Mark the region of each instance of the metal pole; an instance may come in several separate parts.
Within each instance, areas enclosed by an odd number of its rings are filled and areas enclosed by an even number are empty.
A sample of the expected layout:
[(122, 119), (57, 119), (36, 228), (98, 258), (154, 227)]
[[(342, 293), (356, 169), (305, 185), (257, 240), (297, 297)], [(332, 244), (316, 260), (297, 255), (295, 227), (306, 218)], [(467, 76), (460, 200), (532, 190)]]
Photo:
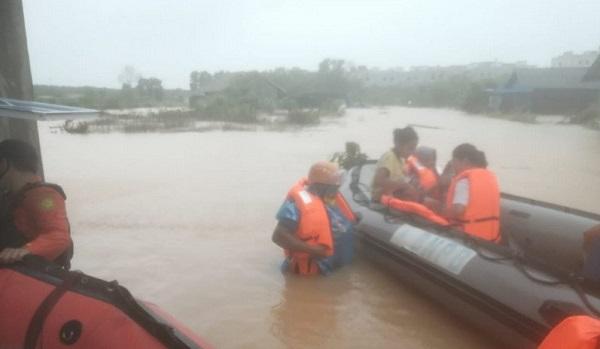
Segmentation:
[[(0, 96), (24, 100), (33, 100), (33, 88), (29, 60), (22, 0), (0, 0)], [(4, 118), (0, 117), (0, 139), (13, 138), (24, 140), (34, 146), (41, 155), (37, 121)]]

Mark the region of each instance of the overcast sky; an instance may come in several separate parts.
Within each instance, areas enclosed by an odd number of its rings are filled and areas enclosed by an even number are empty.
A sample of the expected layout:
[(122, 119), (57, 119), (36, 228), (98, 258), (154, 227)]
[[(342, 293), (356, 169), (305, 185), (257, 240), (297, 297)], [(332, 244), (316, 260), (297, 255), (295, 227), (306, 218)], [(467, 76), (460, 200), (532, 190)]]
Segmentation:
[(188, 87), (190, 72), (194, 70), (261, 70), (283, 66), (316, 69), (318, 62), (327, 57), (341, 58), (360, 64), (384, 68), (423, 65), (446, 65), (495, 60), (506, 62), (524, 60), (537, 65), (549, 65), (551, 57), (568, 50), (578, 51), (597, 50), (600, 46), (600, 0), (402, 0), (394, 1), (360, 0), (235, 1), (221, 0), (23, 0), (34, 84), (77, 85), (119, 87), (118, 76), (125, 65), (132, 65), (147, 77), (152, 76), (160, 78), (166, 88)]

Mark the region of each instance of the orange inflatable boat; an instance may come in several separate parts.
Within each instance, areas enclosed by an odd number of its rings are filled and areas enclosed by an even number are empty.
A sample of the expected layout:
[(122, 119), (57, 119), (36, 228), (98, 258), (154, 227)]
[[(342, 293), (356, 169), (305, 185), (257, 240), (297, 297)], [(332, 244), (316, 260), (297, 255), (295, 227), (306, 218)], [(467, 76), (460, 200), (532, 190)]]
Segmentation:
[(147, 349), (170, 348), (182, 349), (197, 348), (211, 348), (205, 342), (191, 331), (154, 305), (134, 299), (129, 292), (115, 281), (108, 282), (77, 272), (68, 272), (35, 257), (27, 257), (24, 263), (8, 266), (0, 266), (0, 348), (41, 349), (75, 348), (98, 349), (140, 348)]

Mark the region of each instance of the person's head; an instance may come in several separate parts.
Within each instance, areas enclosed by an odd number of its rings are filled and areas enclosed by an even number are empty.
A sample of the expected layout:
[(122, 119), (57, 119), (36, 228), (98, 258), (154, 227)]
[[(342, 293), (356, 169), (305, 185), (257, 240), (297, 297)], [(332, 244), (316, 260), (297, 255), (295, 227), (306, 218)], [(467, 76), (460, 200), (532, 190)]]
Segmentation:
[(311, 166), (308, 176), (308, 182), (309, 190), (314, 194), (323, 198), (328, 197), (332, 197), (337, 193), (341, 179), (340, 171), (337, 165), (333, 163), (325, 161), (319, 161)]
[(0, 185), (6, 189), (11, 190), (11, 185), (16, 177), (24, 176), (24, 174), (35, 175), (39, 169), (40, 159), (34, 147), (27, 143), (16, 139), (10, 139), (0, 142)]
[(412, 127), (409, 126), (402, 129), (396, 129), (393, 131), (394, 147), (396, 154), (403, 158), (406, 158), (412, 154), (415, 150), (417, 146), (418, 142), (418, 135)]
[(436, 167), (437, 154), (435, 149), (428, 147), (424, 146), (420, 146), (415, 150), (415, 155), (421, 164), (426, 167), (431, 169), (435, 169)]
[(354, 142), (346, 142), (345, 147), (346, 152), (347, 154), (352, 156), (356, 155), (360, 153), (360, 145)]
[(456, 174), (460, 173), (465, 170), (471, 168), (486, 168), (488, 164), (486, 158), (485, 153), (477, 149), (474, 145), (467, 143), (463, 143), (455, 148), (452, 154), (452, 163), (454, 170)]

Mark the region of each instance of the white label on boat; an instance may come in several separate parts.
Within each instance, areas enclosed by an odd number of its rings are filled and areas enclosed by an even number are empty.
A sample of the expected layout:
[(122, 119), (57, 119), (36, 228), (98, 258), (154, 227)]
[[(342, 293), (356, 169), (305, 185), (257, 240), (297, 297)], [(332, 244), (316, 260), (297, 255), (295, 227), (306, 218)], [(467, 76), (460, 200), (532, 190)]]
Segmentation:
[(390, 240), (392, 244), (410, 251), (436, 265), (457, 275), (462, 271), (465, 266), (476, 254), (474, 250), (463, 245), (451, 239), (443, 237), (406, 224), (401, 226), (395, 231)]

